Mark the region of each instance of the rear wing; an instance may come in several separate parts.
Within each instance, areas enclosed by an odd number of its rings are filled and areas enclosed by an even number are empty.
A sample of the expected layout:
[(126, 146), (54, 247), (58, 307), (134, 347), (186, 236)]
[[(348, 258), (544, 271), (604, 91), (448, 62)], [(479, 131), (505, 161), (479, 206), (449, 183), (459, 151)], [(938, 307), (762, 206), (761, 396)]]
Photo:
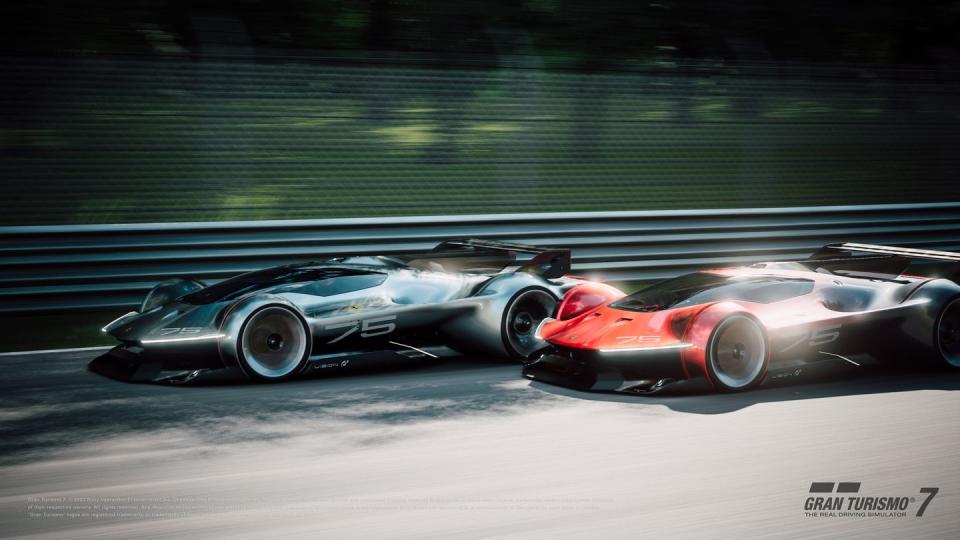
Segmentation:
[(555, 279), (569, 273), (571, 268), (571, 255), (569, 249), (557, 248), (547, 248), (517, 243), (504, 242), (492, 240), (470, 239), (447, 240), (437, 245), (431, 253), (456, 256), (461, 254), (466, 257), (473, 257), (488, 254), (497, 254), (508, 257), (507, 262), (515, 261), (517, 253), (534, 255), (531, 259), (522, 263), (517, 270), (539, 274), (548, 279)]
[(897, 256), (915, 259), (927, 259), (960, 262), (960, 253), (889, 246), (855, 243), (843, 243), (839, 244), (830, 244), (823, 247), (813, 254), (812, 259), (816, 259), (825, 256), (836, 255), (838, 251), (851, 253), (860, 252)]
[[(812, 269), (823, 268), (830, 271), (854, 274), (875, 274), (879, 276), (895, 277), (903, 274), (917, 266), (919, 270), (923, 270), (925, 275), (945, 277), (955, 280), (960, 273), (960, 253), (890, 246), (856, 243), (841, 243), (823, 246), (807, 259), (799, 262)], [(914, 261), (925, 261), (915, 266)]]

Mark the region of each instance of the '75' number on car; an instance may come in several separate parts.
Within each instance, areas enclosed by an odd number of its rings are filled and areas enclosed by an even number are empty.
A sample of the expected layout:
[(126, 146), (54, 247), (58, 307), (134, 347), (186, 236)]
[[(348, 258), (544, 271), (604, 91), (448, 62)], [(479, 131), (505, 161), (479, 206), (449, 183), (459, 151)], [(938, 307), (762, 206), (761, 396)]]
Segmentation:
[(357, 332), (360, 332), (360, 337), (367, 338), (390, 334), (396, 330), (396, 315), (385, 316), (361, 320), (349, 321), (325, 326), (323, 330), (343, 330), (343, 333), (339, 334), (333, 339), (327, 342), (327, 344), (334, 344)]

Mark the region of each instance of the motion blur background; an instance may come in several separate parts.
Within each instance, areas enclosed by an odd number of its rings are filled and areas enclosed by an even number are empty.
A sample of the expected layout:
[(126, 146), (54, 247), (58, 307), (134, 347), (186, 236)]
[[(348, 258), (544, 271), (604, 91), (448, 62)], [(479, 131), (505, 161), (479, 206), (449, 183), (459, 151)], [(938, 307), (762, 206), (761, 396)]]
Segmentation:
[[(734, 0), (728, 2), (596, 0), (349, 0), (215, 1), (149, 0), (56, 2), (39, 1), (0, 4), (0, 226), (102, 224), (467, 214), (844, 205), (960, 201), (956, 177), (960, 167), (960, 1), (923, 2)], [(107, 344), (98, 328), (135, 304), (114, 297), (139, 298), (157, 281), (183, 273), (212, 280), (288, 259), (266, 254), (267, 241), (220, 252), (218, 237), (194, 246), (171, 231), (168, 248), (123, 236), (96, 248), (96, 240), (23, 235), (6, 229), (0, 252), (0, 351)], [(729, 233), (723, 245), (687, 243), (664, 255), (658, 244), (623, 246), (618, 265), (670, 264), (715, 246), (713, 265), (754, 242), (749, 233)], [(286, 258), (323, 256), (319, 235), (281, 250)], [(952, 232), (936, 228), (950, 216), (926, 216), (940, 222), (914, 223), (936, 245)], [(101, 311), (64, 309), (71, 299)], [(866, 238), (880, 242), (893, 225)], [(579, 244), (578, 261), (591, 254)], [(807, 243), (820, 234), (813, 225)], [(762, 226), (768, 242), (779, 242)]]
[(795, 1), (753, 0), (720, 2), (597, 0), (515, 0), (494, 2), (427, 0), (245, 1), (231, 2), (145, 1), (9, 2), (1, 6), (0, 223), (7, 225), (232, 220), (509, 212), (784, 206), (956, 200), (960, 134), (958, 70), (960, 2)]
[[(734, 395), (610, 396), (569, 391), (520, 379), (518, 366), (482, 357), (321, 376), (322, 384), (220, 385), (192, 389), (118, 384), (84, 370), (96, 351), (9, 352), (116, 344), (99, 329), (138, 304), (155, 283), (175, 276), (217, 280), (247, 270), (335, 253), (414, 249), (469, 228), (480, 235), (572, 247), (578, 273), (618, 280), (631, 293), (642, 281), (716, 264), (805, 255), (829, 240), (858, 240), (960, 251), (960, 203), (924, 210), (865, 211), (859, 204), (960, 202), (960, 0), (898, 2), (886, 0), (251, 0), (231, 2), (176, 0), (6, 0), (0, 8), (0, 538), (593, 538), (636, 536), (694, 538), (960, 538), (960, 374), (863, 372), (844, 361), (838, 379), (782, 379), (766, 389)], [(868, 496), (913, 495), (923, 485), (942, 491), (923, 517), (807, 519), (801, 506), (812, 481), (861, 481)], [(714, 208), (691, 219), (534, 219), (489, 225), (494, 218), (415, 227), (410, 219), (298, 229), (259, 220)], [(733, 212), (724, 209), (857, 204), (857, 209)], [(165, 223), (257, 220), (241, 225)]]

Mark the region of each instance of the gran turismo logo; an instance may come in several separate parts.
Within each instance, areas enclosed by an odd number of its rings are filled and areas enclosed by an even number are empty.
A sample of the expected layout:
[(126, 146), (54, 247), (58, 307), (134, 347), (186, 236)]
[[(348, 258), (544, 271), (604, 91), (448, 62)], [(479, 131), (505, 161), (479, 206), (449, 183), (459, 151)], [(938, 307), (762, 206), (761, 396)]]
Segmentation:
[(884, 494), (880, 496), (861, 494), (861, 482), (813, 482), (809, 489), (809, 494), (804, 503), (804, 516), (811, 518), (893, 518), (922, 517), (933, 499), (939, 493), (939, 487), (921, 487), (918, 493), (892, 496)]

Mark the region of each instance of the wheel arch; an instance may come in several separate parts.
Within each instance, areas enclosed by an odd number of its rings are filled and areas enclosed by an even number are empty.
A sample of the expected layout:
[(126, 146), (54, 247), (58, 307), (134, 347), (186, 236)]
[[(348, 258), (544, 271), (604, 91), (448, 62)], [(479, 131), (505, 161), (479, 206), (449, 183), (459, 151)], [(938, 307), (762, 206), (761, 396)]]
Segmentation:
[(683, 351), (681, 358), (683, 369), (688, 378), (704, 378), (713, 389), (718, 387), (716, 383), (711, 376), (707, 367), (709, 345), (717, 328), (721, 322), (734, 315), (744, 316), (753, 320), (759, 327), (764, 336), (767, 362), (769, 366), (771, 351), (770, 339), (766, 327), (758, 317), (748, 309), (740, 304), (728, 301), (708, 305), (694, 315), (684, 331), (683, 342), (689, 344)]
[(305, 316), (297, 306), (286, 298), (276, 295), (262, 294), (243, 298), (224, 309), (219, 327), (221, 336), (218, 341), (218, 350), (224, 365), (243, 368), (239, 355), (240, 333), (246, 320), (257, 311), (270, 306), (280, 306), (291, 310), (301, 321), (308, 330), (307, 341), (307, 355), (311, 354), (312, 344), (312, 337), (310, 333), (310, 326)]
[(451, 346), (464, 352), (473, 351), (509, 358), (511, 354), (504, 340), (503, 329), (503, 320), (513, 300), (525, 290), (536, 288), (542, 289), (551, 294), (558, 303), (562, 295), (560, 288), (538, 275), (524, 272), (515, 272), (496, 276), (487, 282), (471, 296), (476, 300), (477, 308), (445, 322), (439, 329)]
[(933, 365), (939, 366), (942, 360), (937, 339), (940, 320), (947, 306), (960, 298), (960, 285), (950, 280), (944, 279), (935, 279), (924, 284), (913, 291), (904, 302), (912, 301), (925, 300), (925, 304), (917, 311), (915, 316), (906, 319), (901, 328), (905, 348), (922, 351), (921, 359)]

